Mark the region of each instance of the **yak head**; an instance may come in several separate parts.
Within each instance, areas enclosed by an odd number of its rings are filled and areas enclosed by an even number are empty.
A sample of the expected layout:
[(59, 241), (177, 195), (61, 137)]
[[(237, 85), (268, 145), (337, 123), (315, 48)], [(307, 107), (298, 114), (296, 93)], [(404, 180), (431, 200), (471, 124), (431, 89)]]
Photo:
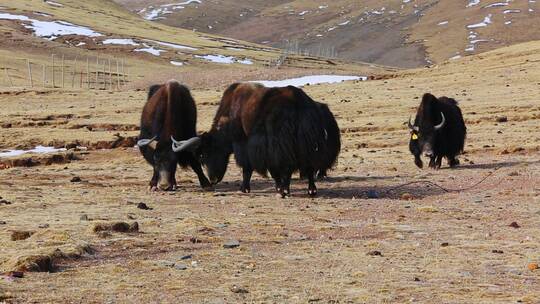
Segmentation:
[[(415, 156), (415, 164), (420, 168), (424, 167), (420, 156), (423, 154), (430, 159), (435, 156), (434, 148), (438, 132), (446, 125), (446, 119), (443, 113), (439, 111), (434, 115), (428, 113), (431, 111), (425, 111), (419, 110), (414, 123), (411, 123), (411, 118), (409, 118), (408, 125), (410, 132), (410, 139), (409, 146), (410, 152)], [(437, 99), (431, 94), (426, 94), (422, 103), (421, 109), (424, 109), (424, 105), (429, 98), (430, 97)], [(425, 117), (426, 114), (431, 115), (434, 117)]]
[(153, 166), (154, 170), (154, 176), (152, 180), (152, 187), (155, 186), (162, 190), (173, 190), (175, 186), (175, 175), (177, 164), (177, 157), (171, 148), (170, 142), (165, 140), (157, 140), (157, 136), (150, 139), (140, 139), (137, 144), (143, 154), (147, 155), (147, 158)]
[(220, 182), (223, 178), (226, 172), (229, 161), (229, 158), (232, 153), (232, 145), (220, 131), (213, 130), (196, 137), (182, 141), (177, 141), (173, 139), (172, 148), (174, 152), (191, 151), (199, 158), (201, 162), (206, 168), (207, 174), (211, 183), (214, 185)]

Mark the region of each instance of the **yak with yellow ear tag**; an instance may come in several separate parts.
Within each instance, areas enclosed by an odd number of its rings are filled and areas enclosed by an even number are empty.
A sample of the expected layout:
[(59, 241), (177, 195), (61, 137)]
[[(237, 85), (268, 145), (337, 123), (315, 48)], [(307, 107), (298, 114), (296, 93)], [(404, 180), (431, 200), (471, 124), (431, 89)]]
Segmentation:
[(463, 151), (466, 134), (466, 128), (462, 114), (457, 102), (453, 98), (443, 97), (437, 98), (431, 94), (427, 93), (423, 97), (422, 101), (417, 111), (414, 124), (409, 117), (408, 127), (411, 133), (409, 145), (409, 149), (414, 156), (414, 162), (420, 168), (424, 167), (421, 157), (423, 153), (425, 157), (430, 158), (429, 167), (436, 169), (441, 167), (442, 157), (446, 158), (450, 167), (456, 167), (459, 163), (457, 156)]

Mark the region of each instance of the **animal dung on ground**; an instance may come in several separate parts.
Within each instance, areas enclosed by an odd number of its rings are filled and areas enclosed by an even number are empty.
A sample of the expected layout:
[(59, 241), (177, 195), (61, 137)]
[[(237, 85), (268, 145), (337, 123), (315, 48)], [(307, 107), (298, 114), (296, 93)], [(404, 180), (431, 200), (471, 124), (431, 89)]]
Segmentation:
[(132, 233), (137, 232), (139, 231), (139, 227), (138, 222), (134, 222), (130, 224), (129, 224), (125, 222), (116, 222), (112, 223), (97, 223), (93, 226), (92, 231), (95, 233), (106, 232), (110, 231), (114, 232), (127, 233)]
[(500, 116), (496, 118), (496, 121), (500, 123), (507, 122), (508, 122), (508, 120), (507, 116)]
[(35, 233), (32, 231), (20, 231), (16, 230), (18, 231), (12, 231), (11, 234), (11, 240), (14, 241), (18, 241), (27, 239), (33, 235)]

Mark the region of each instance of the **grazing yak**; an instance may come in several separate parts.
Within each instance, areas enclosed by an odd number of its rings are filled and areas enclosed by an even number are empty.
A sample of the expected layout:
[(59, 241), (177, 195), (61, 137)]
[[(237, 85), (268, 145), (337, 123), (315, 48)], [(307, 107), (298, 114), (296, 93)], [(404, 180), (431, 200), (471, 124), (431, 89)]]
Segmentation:
[(446, 157), (450, 167), (458, 166), (459, 162), (456, 156), (463, 151), (466, 134), (466, 128), (461, 111), (455, 99), (444, 97), (437, 98), (431, 94), (427, 93), (423, 97), (422, 101), (418, 109), (414, 123), (412, 125), (410, 117), (408, 124), (411, 134), (409, 146), (411, 152), (415, 158), (415, 164), (422, 169), (423, 164), (420, 157), (422, 153), (430, 159), (429, 167), (436, 169), (441, 167), (442, 158)]
[(178, 165), (185, 167), (189, 165), (197, 175), (201, 186), (206, 187), (211, 186), (202, 169), (200, 163), (192, 153), (186, 152), (174, 152), (171, 147), (171, 137), (182, 139), (188, 139), (196, 136), (196, 122), (197, 116), (195, 103), (188, 88), (172, 80), (163, 85), (154, 85), (149, 88), (148, 97), (141, 116), (139, 140), (137, 144), (144, 157), (153, 167), (153, 176), (150, 182), (150, 190), (174, 190), (176, 186), (175, 172)]
[(250, 193), (250, 181), (253, 170), (265, 176), (269, 172), (275, 182), (276, 188), (283, 198), (290, 194), (290, 182), (292, 173), (296, 171), (308, 179), (308, 194), (312, 196), (316, 195), (315, 176), (316, 172), (326, 172), (335, 162), (340, 150), (339, 128), (327, 106), (314, 101), (300, 89), (292, 86), (277, 88), (267, 88), (259, 84), (247, 83), (237, 83), (232, 85), (225, 91), (215, 117), (210, 131), (186, 141), (173, 141), (173, 150), (178, 151), (190, 150), (196, 153), (207, 168), (208, 175), (212, 183), (217, 183), (224, 177), (229, 157), (234, 152), (236, 162), (243, 170), (243, 179), (240, 191)]

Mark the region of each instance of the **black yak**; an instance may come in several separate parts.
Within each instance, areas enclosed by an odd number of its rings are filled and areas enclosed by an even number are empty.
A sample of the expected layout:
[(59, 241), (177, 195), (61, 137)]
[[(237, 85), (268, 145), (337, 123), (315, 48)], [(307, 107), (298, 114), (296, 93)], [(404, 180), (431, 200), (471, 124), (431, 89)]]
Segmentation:
[(174, 141), (173, 150), (180, 151), (190, 149), (200, 156), (203, 163), (207, 168), (209, 177), (212, 183), (218, 183), (224, 176), (230, 154), (234, 153), (236, 162), (243, 170), (242, 192), (250, 192), (250, 181), (253, 170), (265, 176), (269, 172), (275, 182), (277, 191), (284, 197), (290, 195), (290, 182), (292, 173), (296, 171), (308, 179), (308, 194), (313, 197), (317, 192), (314, 175), (319, 171), (324, 172), (334, 164), (340, 149), (339, 128), (327, 106), (315, 102), (302, 90), (292, 86), (277, 88), (266, 88), (259, 84), (237, 83), (232, 85), (225, 91), (215, 117), (210, 131), (187, 141)]
[(171, 147), (171, 137), (184, 139), (188, 139), (196, 135), (196, 122), (197, 116), (195, 103), (188, 88), (172, 80), (163, 85), (154, 85), (149, 88), (148, 97), (141, 116), (139, 140), (137, 144), (144, 157), (153, 167), (153, 176), (150, 182), (150, 189), (174, 190), (176, 186), (175, 172), (178, 165), (185, 167), (189, 165), (197, 175), (202, 187), (209, 187), (210, 183), (202, 171), (201, 164), (193, 154), (188, 152), (175, 153)]
[(418, 109), (414, 123), (412, 125), (410, 118), (408, 124), (411, 136), (409, 146), (411, 152), (415, 158), (415, 164), (422, 169), (423, 164), (420, 157), (422, 153), (430, 159), (429, 167), (436, 169), (441, 167), (442, 158), (446, 157), (450, 167), (458, 166), (459, 162), (456, 156), (463, 152), (466, 135), (466, 128), (461, 111), (456, 100), (446, 97), (437, 98), (431, 94), (427, 93), (423, 97), (422, 101)]

